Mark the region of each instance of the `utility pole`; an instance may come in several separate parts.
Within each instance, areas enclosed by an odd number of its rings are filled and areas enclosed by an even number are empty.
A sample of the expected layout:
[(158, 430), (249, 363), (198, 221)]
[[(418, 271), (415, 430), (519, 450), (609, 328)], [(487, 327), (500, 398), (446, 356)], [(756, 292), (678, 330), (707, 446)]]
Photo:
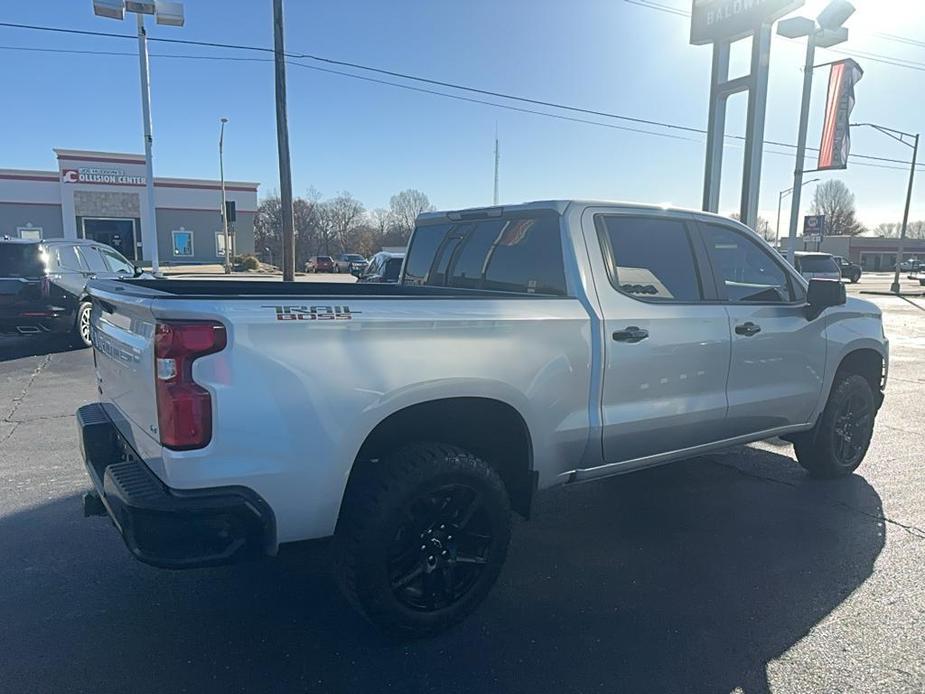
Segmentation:
[(223, 223), (224, 247), (224, 256), (225, 274), (231, 274), (231, 258), (227, 212), (226, 193), (223, 166), (223, 136), (225, 124), (229, 121), (223, 116), (220, 120), (221, 123), (219, 143), (220, 165), (221, 193), (221, 215)]
[(891, 293), (900, 294), (900, 264), (903, 259), (904, 248), (911, 201), (919, 140), (919, 134), (915, 134), (914, 139), (912, 160), (911, 164), (904, 212), (901, 230), (897, 252), (896, 265), (894, 273), (894, 278), (891, 288)]
[(499, 175), (500, 153), (500, 143), (498, 135), (497, 127), (496, 125), (494, 160), (494, 176), (493, 199), (493, 205), (497, 206), (499, 203)]
[(282, 249), (283, 281), (293, 281), (295, 261), (293, 207), (288, 127), (286, 107), (286, 86), (283, 15), (282, 0), (273, 0), (274, 46), (276, 111), (281, 200), (282, 232)]

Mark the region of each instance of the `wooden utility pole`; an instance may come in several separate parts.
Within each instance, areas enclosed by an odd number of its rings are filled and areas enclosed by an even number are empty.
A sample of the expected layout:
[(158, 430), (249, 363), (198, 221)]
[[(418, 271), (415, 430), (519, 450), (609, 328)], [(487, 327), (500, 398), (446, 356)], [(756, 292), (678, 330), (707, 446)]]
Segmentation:
[(282, 234), (282, 259), (283, 281), (293, 281), (295, 261), (293, 205), (286, 99), (286, 83), (282, 0), (273, 0), (274, 46), (276, 111), (281, 200)]

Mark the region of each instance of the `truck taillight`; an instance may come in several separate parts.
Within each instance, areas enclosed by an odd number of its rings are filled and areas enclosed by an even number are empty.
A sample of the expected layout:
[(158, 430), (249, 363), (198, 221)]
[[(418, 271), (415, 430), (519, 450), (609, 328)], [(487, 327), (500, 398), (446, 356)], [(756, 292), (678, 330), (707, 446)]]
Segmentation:
[(210, 393), (192, 379), (192, 367), (194, 359), (223, 350), (228, 342), (224, 325), (213, 321), (157, 322), (154, 340), (155, 364), (155, 382), (160, 440), (163, 446), (177, 450), (184, 450), (204, 447), (210, 442), (212, 431), (212, 408)]

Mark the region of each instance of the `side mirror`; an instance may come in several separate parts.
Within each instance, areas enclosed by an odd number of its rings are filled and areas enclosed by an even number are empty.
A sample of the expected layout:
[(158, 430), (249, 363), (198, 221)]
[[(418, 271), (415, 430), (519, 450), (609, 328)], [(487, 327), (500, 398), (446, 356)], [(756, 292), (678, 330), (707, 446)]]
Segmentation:
[(826, 308), (846, 304), (846, 292), (844, 284), (840, 280), (810, 279), (807, 294), (807, 317), (811, 320), (819, 316)]
[(137, 277), (141, 277), (144, 273), (144, 269), (143, 268), (138, 266), (134, 266), (134, 269), (133, 276), (137, 278)]

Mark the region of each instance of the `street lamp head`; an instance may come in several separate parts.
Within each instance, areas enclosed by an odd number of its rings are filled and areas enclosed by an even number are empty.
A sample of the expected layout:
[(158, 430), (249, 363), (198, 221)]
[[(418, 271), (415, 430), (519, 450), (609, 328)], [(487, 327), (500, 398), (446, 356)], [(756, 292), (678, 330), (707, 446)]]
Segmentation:
[(124, 0), (93, 0), (93, 9), (95, 15), (119, 20), (123, 20), (125, 8)]
[(140, 14), (155, 15), (155, 0), (125, 0), (125, 9), (129, 12)]
[(781, 20), (777, 26), (777, 33), (784, 37), (793, 39), (811, 35), (816, 31), (816, 24), (814, 20), (804, 17), (794, 17), (789, 19)]
[(223, 124), (227, 123), (229, 119), (226, 117), (221, 117), (219, 121)]
[(840, 27), (835, 29), (823, 29), (818, 32), (816, 39), (816, 45), (821, 48), (829, 48), (844, 42), (848, 39), (848, 28), (844, 27)]
[(832, 0), (822, 11), (818, 16), (816, 20), (821, 28), (825, 30), (832, 30), (837, 29), (842, 26), (847, 19), (854, 13), (855, 9), (853, 5), (846, 0)]
[(156, 6), (156, 11), (155, 15), (157, 24), (182, 27), (185, 21), (183, 5), (179, 2), (170, 2), (163, 0), (157, 0), (155, 4)]

